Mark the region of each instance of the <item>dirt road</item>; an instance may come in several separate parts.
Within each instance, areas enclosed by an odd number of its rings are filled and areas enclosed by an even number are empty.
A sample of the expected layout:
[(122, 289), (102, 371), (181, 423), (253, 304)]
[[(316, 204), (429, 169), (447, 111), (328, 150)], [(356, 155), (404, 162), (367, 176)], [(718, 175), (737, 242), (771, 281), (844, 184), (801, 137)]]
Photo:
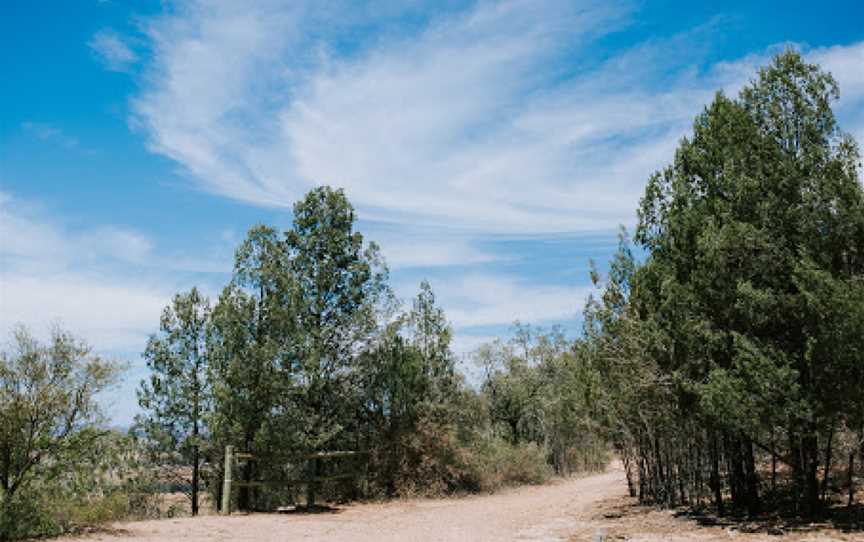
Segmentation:
[[(267, 542), (303, 540), (346, 542), (423, 541), (552, 541), (577, 539), (592, 540), (594, 528), (588, 520), (592, 506), (601, 500), (623, 495), (626, 489), (621, 469), (611, 469), (606, 473), (583, 478), (558, 481), (542, 486), (517, 488), (492, 495), (447, 499), (419, 499), (376, 504), (351, 505), (337, 512), (309, 515), (288, 515), (266, 514), (218, 516), (139, 522), (116, 525), (115, 533), (92, 535), (83, 540), (106, 542), (161, 542), (246, 541)], [(67, 542), (82, 540), (69, 538)]]

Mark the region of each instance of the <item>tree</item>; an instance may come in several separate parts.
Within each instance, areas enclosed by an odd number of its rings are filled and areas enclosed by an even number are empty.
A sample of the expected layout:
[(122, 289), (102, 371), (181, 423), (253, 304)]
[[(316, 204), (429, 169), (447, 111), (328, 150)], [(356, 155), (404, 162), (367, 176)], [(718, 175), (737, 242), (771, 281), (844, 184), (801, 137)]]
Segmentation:
[[(830, 439), (840, 419), (860, 397), (860, 358), (836, 347), (841, 335), (852, 352), (862, 339), (846, 334), (850, 316), (833, 310), (831, 306), (849, 306), (843, 292), (858, 290), (864, 269), (864, 196), (859, 180), (860, 159), (855, 141), (838, 129), (830, 104), (839, 94), (834, 79), (790, 50), (777, 56), (735, 100), (720, 94), (695, 121), (693, 135), (681, 141), (672, 165), (651, 177), (640, 207), (636, 239), (648, 252), (647, 263), (636, 272), (631, 300), (639, 315), (658, 324), (660, 331), (652, 348), (660, 371), (675, 383), (678, 407), (694, 410), (705, 424), (709, 449), (724, 451), (732, 503), (757, 513), (760, 503), (756, 450), (765, 447), (778, 457), (776, 431), (784, 433), (803, 511), (813, 513), (819, 508), (818, 473), (821, 454), (830, 458)], [(718, 472), (719, 453), (713, 453), (713, 472)], [(657, 472), (668, 480), (670, 471), (660, 468)]]
[(537, 424), (542, 422), (540, 407), (540, 396), (543, 383), (535, 367), (531, 365), (530, 352), (526, 348), (520, 357), (512, 341), (505, 344), (497, 341), (493, 343), (481, 346), (475, 355), (478, 363), (484, 367), (485, 374), (482, 389), (489, 402), (489, 413), (493, 423), (504, 430), (507, 439), (514, 445), (534, 439), (537, 433)]
[[(246, 463), (241, 475), (247, 481), (261, 474), (262, 465), (284, 463), (283, 449), (290, 452), (297, 438), (292, 405), (296, 392), (296, 374), (300, 371), (295, 310), (292, 299), (294, 285), (284, 244), (278, 232), (271, 227), (259, 225), (250, 229), (246, 238), (236, 251), (233, 278), (221, 294), (213, 310), (207, 338), (210, 357), (209, 374), (213, 392), (213, 412), (209, 421), (213, 444), (217, 449), (214, 456), (219, 474), (223, 464), (221, 453), (228, 444), (241, 447), (243, 451), (256, 454), (263, 461)], [(248, 508), (250, 501), (248, 487), (240, 491), (240, 508)], [(221, 473), (213, 487), (217, 502), (221, 502)]]
[(442, 309), (436, 305), (434, 292), (427, 281), (423, 281), (409, 311), (384, 320), (382, 328), (375, 333), (374, 343), (358, 357), (358, 372), (363, 408), (370, 433), (367, 438), (375, 452), (373, 459), (387, 494), (392, 495), (402, 490), (413, 490), (424, 483), (437, 488), (455, 483), (447, 478), (446, 455), (453, 451), (454, 442), (446, 441), (456, 431), (459, 415), (457, 404), (462, 390), (456, 374), (454, 356), (450, 349), (451, 328)]
[(198, 514), (202, 442), (207, 438), (206, 418), (210, 412), (211, 405), (206, 338), (210, 315), (209, 301), (194, 288), (187, 293), (176, 295), (171, 304), (164, 309), (161, 317), (159, 333), (150, 337), (143, 355), (150, 373), (149, 380), (142, 381), (138, 394), (139, 404), (146, 413), (138, 417), (139, 424), (164, 460), (178, 452), (180, 461), (167, 461), (174, 470), (179, 465), (192, 467), (189, 496), (193, 516)]
[(376, 306), (389, 292), (386, 286), (387, 270), (374, 243), (365, 245), (362, 234), (354, 230), (355, 214), (343, 191), (324, 186), (312, 190), (294, 206), (294, 217), (291, 229), (285, 233), (284, 244), (291, 276), (296, 287), (292, 291), (291, 303), (298, 331), (299, 382), (304, 394), (298, 412), (304, 422), (305, 446), (310, 450), (318, 449), (341, 433), (353, 417), (351, 410), (357, 403), (345, 399), (356, 395), (351, 391), (352, 363), (360, 349), (368, 342), (376, 327)]
[(420, 291), (413, 301), (412, 309), (407, 316), (408, 333), (411, 344), (418, 349), (423, 360), (423, 369), (430, 386), (429, 392), (437, 401), (446, 401), (453, 392), (455, 384), (455, 366), (453, 354), (450, 349), (452, 330), (444, 312), (436, 303), (434, 291), (428, 281), (424, 280), (420, 285)]
[(40, 343), (21, 327), (13, 333), (13, 346), (7, 351), (0, 352), (0, 539), (18, 530), (16, 508), (21, 503), (19, 497), (33, 482), (48, 484), (76, 465), (91, 447), (108, 433), (97, 428), (101, 419), (96, 396), (115, 381), (120, 369), (117, 364), (94, 355), (90, 347), (67, 332), (55, 328), (48, 345)]
[[(209, 339), (214, 406), (211, 428), (216, 445), (234, 444), (255, 455), (260, 461), (246, 463), (241, 474), (247, 481), (264, 474), (275, 479), (296, 475), (289, 471), (300, 465), (302, 457), (327, 445), (355, 447), (358, 434), (357, 410), (360, 400), (354, 362), (376, 330), (377, 304), (387, 298), (386, 271), (375, 244), (365, 245), (361, 234), (354, 231), (355, 212), (341, 191), (323, 187), (312, 190), (295, 205), (292, 227), (282, 235), (270, 226), (254, 226), (236, 252), (234, 275), (213, 310)], [(251, 503), (249, 490), (242, 488), (238, 505), (246, 509)]]

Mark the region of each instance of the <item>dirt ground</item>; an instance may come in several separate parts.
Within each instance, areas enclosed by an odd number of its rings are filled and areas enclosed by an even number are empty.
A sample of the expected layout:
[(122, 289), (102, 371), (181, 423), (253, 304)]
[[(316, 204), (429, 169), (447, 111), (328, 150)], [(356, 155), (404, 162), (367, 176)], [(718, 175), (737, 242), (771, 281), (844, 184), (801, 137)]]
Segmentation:
[(739, 527), (700, 527), (695, 521), (677, 518), (673, 513), (636, 506), (626, 495), (622, 469), (614, 468), (605, 473), (579, 479), (560, 480), (543, 486), (517, 488), (491, 495), (444, 499), (415, 499), (376, 504), (358, 504), (346, 506), (332, 512), (313, 514), (267, 514), (233, 515), (229, 517), (208, 516), (117, 524), (108, 532), (81, 537), (58, 539), (63, 542), (125, 542), (129, 541), (154, 542), (252, 541), (265, 542), (304, 540), (343, 542), (430, 541), (602, 541), (622, 540), (660, 542), (698, 541), (705, 542), (736, 540), (743, 542), (784, 541), (864, 541), (864, 533), (848, 534), (831, 531), (785, 533), (781, 536), (762, 533), (753, 534), (741, 532)]
[(605, 542), (621, 541), (640, 542), (718, 542), (723, 541), (756, 542), (864, 542), (864, 531), (850, 532), (839, 531), (826, 524), (808, 524), (789, 526), (780, 521), (775, 524), (728, 521), (717, 525), (705, 525), (706, 521), (717, 518), (705, 517), (702, 522), (679, 511), (658, 509), (638, 505), (635, 499), (623, 496), (617, 496), (596, 502), (583, 513), (579, 532), (575, 532), (570, 536), (571, 541), (601, 540)]

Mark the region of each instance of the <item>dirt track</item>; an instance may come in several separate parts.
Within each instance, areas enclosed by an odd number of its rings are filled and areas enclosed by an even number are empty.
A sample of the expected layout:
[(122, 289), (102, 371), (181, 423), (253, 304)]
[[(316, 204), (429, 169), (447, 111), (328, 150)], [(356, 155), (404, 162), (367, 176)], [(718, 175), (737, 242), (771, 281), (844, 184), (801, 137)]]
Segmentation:
[[(284, 515), (270, 514), (236, 515), (230, 517), (206, 516), (193, 518), (139, 522), (116, 525), (115, 533), (92, 535), (83, 540), (109, 542), (129, 541), (156, 542), (250, 541), (265, 542), (302, 540), (359, 542), (400, 541), (544, 541), (567, 540), (575, 535), (592, 540), (593, 528), (583, 522), (593, 505), (603, 499), (623, 495), (626, 488), (621, 470), (613, 469), (606, 473), (585, 478), (554, 482), (545, 486), (519, 488), (492, 495), (450, 499), (425, 499), (398, 501), (382, 504), (364, 504), (348, 506), (338, 512), (309, 515)], [(81, 542), (81, 538), (61, 540)]]

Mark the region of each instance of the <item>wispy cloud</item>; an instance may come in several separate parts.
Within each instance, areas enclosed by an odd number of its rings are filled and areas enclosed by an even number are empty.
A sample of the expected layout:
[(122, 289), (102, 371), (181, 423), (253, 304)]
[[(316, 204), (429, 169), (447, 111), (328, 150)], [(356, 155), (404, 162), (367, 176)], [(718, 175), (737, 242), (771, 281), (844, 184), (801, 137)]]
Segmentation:
[(177, 258), (157, 253), (151, 240), (139, 232), (114, 226), (100, 226), (82, 230), (74, 229), (53, 218), (35, 203), (0, 193), (0, 336), (17, 324), (24, 324), (38, 333), (45, 333), (53, 323), (57, 322), (81, 335), (100, 349), (140, 352), (146, 336), (155, 329), (162, 308), (176, 291), (191, 286), (184, 272), (230, 272), (230, 261), (196, 259), (192, 254)]
[[(423, 27), (410, 36), (387, 30), (345, 52), (321, 22), (365, 28), (356, 14), (342, 18), (305, 2), (203, 5), (196, 2), (181, 3), (175, 14), (154, 20), (147, 29), (155, 54), (148, 67), (146, 89), (134, 100), (135, 120), (148, 136), (151, 149), (179, 161), (207, 190), (262, 205), (286, 206), (316, 182), (345, 187), (365, 218), (411, 224), (448, 224), (486, 232), (551, 232), (606, 228), (630, 222), (647, 175), (669, 160), (676, 143), (717, 87), (733, 91), (748, 80), (755, 57), (694, 70), (707, 56), (713, 24), (682, 35), (638, 45), (597, 64), (585, 49), (596, 39), (625, 25), (633, 10), (622, 2), (509, 1), (482, 2), (462, 12), (428, 16)], [(863, 44), (809, 52), (833, 71), (855, 104), (861, 101), (859, 59)]]
[(864, 145), (864, 42), (856, 45), (847, 47), (837, 46), (813, 50), (810, 55), (812, 59), (834, 74), (838, 81), (841, 90), (837, 110), (843, 122), (843, 127), (856, 138), (859, 146)]
[(113, 29), (107, 28), (98, 31), (91, 39), (87, 45), (96, 53), (107, 69), (112, 71), (125, 72), (138, 60), (138, 56), (122, 37)]
[(397, 230), (381, 225), (376, 225), (369, 228), (369, 237), (379, 245), (388, 265), (392, 269), (421, 268), (431, 268), (451, 266), (470, 266), (478, 264), (486, 264), (507, 259), (511, 256), (482, 248), (476, 241), (464, 233), (433, 231), (425, 229), (402, 227)]
[(485, 229), (569, 229), (597, 221), (567, 211), (569, 218), (561, 216), (560, 202), (550, 200), (550, 171), (531, 167), (544, 161), (513, 132), (513, 116), (523, 98), (556, 75), (536, 68), (543, 60), (561, 55), (560, 41), (569, 45), (610, 28), (620, 11), (600, 3), (579, 5), (551, 1), (539, 6), (532, 2), (504, 2), (438, 18), (417, 36), (378, 40), (367, 49), (345, 59), (332, 51), (327, 43), (310, 43), (303, 31), (311, 9), (282, 9), (272, 3), (240, 13), (227, 8), (203, 9), (191, 3), (176, 16), (157, 20), (149, 30), (156, 56), (148, 71), (150, 84), (135, 102), (136, 118), (150, 136), (151, 148), (180, 162), (209, 189), (230, 196), (267, 205), (287, 205), (315, 182), (323, 182), (345, 187), (365, 218), (403, 222), (447, 220), (462, 226)]
[(77, 138), (70, 136), (59, 128), (48, 123), (28, 121), (21, 124), (22, 129), (41, 140), (59, 145), (67, 149), (75, 149), (79, 147), (79, 142)]
[(117, 265), (141, 263), (152, 251), (151, 242), (137, 232), (112, 227), (98, 228), (82, 232), (73, 232), (45, 218), (34, 204), (3, 194), (0, 198), (0, 282), (0, 329), (4, 333), (16, 324), (24, 324), (38, 333), (45, 333), (53, 322), (59, 322), (104, 349), (140, 348), (147, 333), (156, 325), (161, 308), (169, 297), (169, 292), (147, 281), (116, 272)]
[[(548, 324), (574, 320), (582, 310), (592, 288), (540, 283), (530, 277), (516, 277), (500, 273), (488, 273), (475, 272), (459, 276), (458, 280), (434, 279), (430, 281), (438, 301), (446, 310), (447, 317), (454, 326), (468, 336), (484, 332), (479, 328), (500, 327), (506, 328), (518, 320), (535, 324)], [(406, 300), (416, 294), (416, 284), (401, 283), (396, 292)]]

